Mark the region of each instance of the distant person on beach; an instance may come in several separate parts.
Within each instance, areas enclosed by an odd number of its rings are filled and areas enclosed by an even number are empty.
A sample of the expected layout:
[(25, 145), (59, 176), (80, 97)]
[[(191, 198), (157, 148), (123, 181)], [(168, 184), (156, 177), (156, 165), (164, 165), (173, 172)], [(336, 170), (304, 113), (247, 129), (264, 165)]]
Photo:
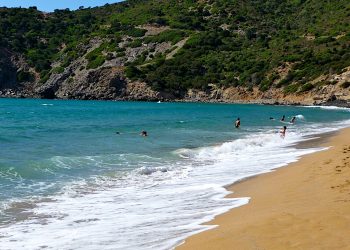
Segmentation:
[(285, 136), (287, 127), (286, 126), (282, 126), (284, 127), (280, 130), (280, 134), (281, 138), (284, 138)]
[(145, 137), (149, 136), (148, 135), (147, 131), (143, 130), (144, 131), (141, 131), (140, 135)]
[(294, 124), (296, 119), (296, 117), (294, 115), (293, 117), (290, 121), (290, 123)]
[(280, 121), (285, 121), (285, 115), (283, 115)]
[(240, 127), (240, 118), (237, 118), (236, 122), (235, 120), (235, 127), (238, 128)]

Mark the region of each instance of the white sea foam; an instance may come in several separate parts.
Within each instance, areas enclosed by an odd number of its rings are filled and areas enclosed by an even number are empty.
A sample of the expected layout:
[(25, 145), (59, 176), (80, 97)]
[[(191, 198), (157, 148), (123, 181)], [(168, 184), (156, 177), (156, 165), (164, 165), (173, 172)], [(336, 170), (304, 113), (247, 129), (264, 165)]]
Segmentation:
[(310, 108), (316, 108), (328, 110), (342, 110), (350, 112), (350, 108), (345, 107), (331, 106), (321, 106), (316, 105), (312, 106), (303, 106), (301, 107)]
[[(301, 156), (325, 148), (297, 149), (290, 146), (303, 139), (306, 135), (311, 136), (319, 133), (333, 131), (349, 125), (350, 121), (327, 124), (315, 124), (305, 127), (302, 133), (292, 126), (288, 128), (286, 138), (282, 139), (276, 131), (252, 134), (240, 139), (213, 146), (193, 149), (179, 149), (173, 153), (183, 157), (176, 161), (163, 163), (147, 156), (136, 156), (142, 164), (136, 169), (123, 176), (98, 176), (73, 182), (63, 188), (60, 193), (51, 196), (48, 202), (40, 201), (30, 210), (36, 216), (0, 228), (0, 241), (1, 249), (105, 249), (169, 249), (180, 243), (186, 237), (192, 234), (213, 227), (200, 224), (231, 208), (245, 204), (249, 201), (249, 197), (234, 199), (223, 198), (229, 193), (224, 186), (240, 179), (269, 171), (295, 161)], [(68, 159), (59, 157), (55, 159), (59, 168), (65, 168), (70, 164)], [(88, 157), (81, 159), (72, 159), (82, 165), (87, 161), (102, 162), (98, 157)], [(126, 155), (126, 161), (130, 162)]]
[(305, 117), (303, 115), (300, 114), (295, 116), (298, 120), (305, 120)]

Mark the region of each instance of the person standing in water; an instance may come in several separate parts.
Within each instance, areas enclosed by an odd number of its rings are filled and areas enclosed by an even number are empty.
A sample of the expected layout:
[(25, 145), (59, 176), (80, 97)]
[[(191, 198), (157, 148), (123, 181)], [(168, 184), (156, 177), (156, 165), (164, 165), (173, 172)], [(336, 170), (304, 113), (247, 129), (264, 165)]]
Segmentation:
[(236, 122), (235, 120), (235, 127), (238, 128), (240, 127), (240, 118), (237, 118)]
[(280, 134), (281, 138), (284, 138), (285, 136), (287, 127), (286, 126), (282, 126), (284, 127), (280, 130)]
[(283, 115), (280, 121), (285, 121), (285, 115)]

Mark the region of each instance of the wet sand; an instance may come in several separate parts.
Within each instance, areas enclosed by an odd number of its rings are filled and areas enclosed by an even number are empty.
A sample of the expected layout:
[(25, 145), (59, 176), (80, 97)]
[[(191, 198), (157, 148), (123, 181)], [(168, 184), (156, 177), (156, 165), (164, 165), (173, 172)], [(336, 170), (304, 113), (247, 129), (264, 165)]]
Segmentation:
[(226, 213), (218, 216), (208, 224), (219, 226), (213, 229), (203, 232), (190, 237), (176, 249), (189, 249), (193, 250), (206, 249), (216, 250), (227, 249), (350, 249), (350, 129), (348, 128), (336, 133), (330, 133), (312, 141), (301, 144), (302, 147), (317, 146), (329, 147), (329, 149), (302, 157), (298, 162), (290, 164), (273, 172), (257, 176), (240, 182), (227, 188), (233, 192), (229, 197), (251, 197), (250, 202), (246, 205), (233, 209)]

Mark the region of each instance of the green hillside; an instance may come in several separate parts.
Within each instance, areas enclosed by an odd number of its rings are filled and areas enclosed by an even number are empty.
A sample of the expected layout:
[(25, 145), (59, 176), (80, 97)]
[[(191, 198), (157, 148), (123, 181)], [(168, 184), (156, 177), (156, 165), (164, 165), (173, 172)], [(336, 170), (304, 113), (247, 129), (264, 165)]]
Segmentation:
[[(133, 81), (144, 81), (155, 90), (172, 91), (180, 97), (189, 88), (208, 90), (212, 84), (225, 87), (242, 85), (251, 88), (256, 85), (263, 91), (272, 88), (283, 88), (286, 92), (307, 91), (315, 87), (310, 81), (324, 74), (340, 72), (350, 64), (350, 2), (346, 0), (194, 0), (131, 0), (120, 3), (97, 8), (81, 9), (76, 11), (60, 10), (48, 14), (39, 12), (34, 7), (29, 9), (0, 9), (0, 48), (23, 55), (28, 64), (36, 71), (17, 71), (17, 82), (38, 80), (42, 84), (46, 82), (52, 74), (59, 74), (75, 60), (81, 57), (88, 59), (87, 69), (96, 69), (112, 58), (125, 56), (126, 48), (136, 48), (152, 43), (170, 42), (173, 46), (182, 40), (185, 44), (171, 56), (167, 56), (171, 51), (159, 53), (149, 50), (144, 51), (133, 60), (125, 60), (124, 68), (126, 76)], [(162, 33), (145, 36), (146, 30), (141, 27), (149, 23), (156, 27), (166, 27)], [(89, 45), (91, 40), (97, 38), (104, 42), (90, 52)], [(280, 66), (287, 67), (291, 67), (287, 75), (282, 77), (277, 70)]]

